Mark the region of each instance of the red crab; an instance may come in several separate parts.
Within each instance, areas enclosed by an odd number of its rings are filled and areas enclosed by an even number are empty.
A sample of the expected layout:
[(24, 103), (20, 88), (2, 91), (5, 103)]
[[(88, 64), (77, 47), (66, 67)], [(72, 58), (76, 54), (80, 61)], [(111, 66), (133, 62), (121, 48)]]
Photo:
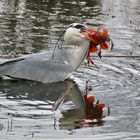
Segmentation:
[(95, 97), (93, 96), (88, 96), (88, 98), (85, 94), (84, 98), (85, 102), (86, 117), (86, 119), (102, 119), (103, 117), (103, 109), (105, 106), (105, 104), (103, 103), (98, 103), (94, 104), (95, 100)]
[[(107, 42), (110, 42), (111, 40), (111, 48), (112, 50), (114, 45), (113, 43), (111, 39), (110, 38), (109, 34), (108, 29), (104, 28), (102, 31), (98, 31), (98, 30), (93, 28), (90, 28), (86, 29), (86, 31), (84, 35), (90, 40), (90, 44), (89, 49), (87, 53), (86, 59), (91, 63), (94, 64), (94, 63), (90, 56), (91, 53), (94, 53), (99, 51), (98, 55), (101, 57), (101, 52), (102, 48), (104, 50), (108, 50), (109, 46), (108, 46)], [(100, 47), (97, 47), (98, 46)]]

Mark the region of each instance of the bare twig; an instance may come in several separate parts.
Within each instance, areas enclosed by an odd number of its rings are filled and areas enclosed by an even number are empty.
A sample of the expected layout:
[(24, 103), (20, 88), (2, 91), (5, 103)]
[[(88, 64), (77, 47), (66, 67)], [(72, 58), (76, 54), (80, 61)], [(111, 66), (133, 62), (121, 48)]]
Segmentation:
[[(132, 55), (102, 55), (102, 57), (111, 58), (140, 58), (140, 55), (134, 55), (136, 56)], [(97, 56), (92, 56), (95, 57), (99, 57)]]

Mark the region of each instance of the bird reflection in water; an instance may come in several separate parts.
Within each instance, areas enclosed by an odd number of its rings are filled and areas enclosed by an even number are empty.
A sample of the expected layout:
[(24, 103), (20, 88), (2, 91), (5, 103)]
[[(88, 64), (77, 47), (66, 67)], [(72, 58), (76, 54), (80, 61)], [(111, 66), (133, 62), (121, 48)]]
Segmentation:
[[(35, 106), (35, 110), (42, 109), (40, 108), (40, 104), (39, 102), (38, 106), (36, 101), (44, 101), (40, 103), (44, 105), (42, 106), (46, 106), (46, 110), (47, 109), (51, 112), (50, 108), (47, 108), (48, 104), (49, 106), (53, 106), (54, 102), (58, 99), (63, 99), (63, 104), (59, 107), (58, 112), (56, 111), (56, 113), (61, 112), (62, 115), (58, 116), (54, 116), (56, 120), (59, 120), (59, 125), (60, 129), (67, 129), (67, 130), (71, 129), (75, 129), (83, 127), (90, 127), (96, 125), (103, 125), (104, 121), (102, 120), (103, 116), (104, 118), (102, 110), (103, 109), (105, 104), (101, 104), (98, 100), (95, 104), (94, 98), (95, 100), (95, 97), (87, 95), (91, 89), (91, 87), (86, 82), (86, 87), (84, 93), (80, 90), (78, 85), (72, 80), (66, 80), (62, 82), (51, 83), (45, 84), (37, 82), (20, 80), (15, 80), (13, 81), (5, 81), (0, 83), (1, 85), (0, 90), (2, 93), (6, 93), (5, 95), (7, 98), (7, 100), (13, 100), (18, 102), (20, 100), (21, 104), (23, 99), (28, 101), (35, 102), (36, 102)], [(17, 117), (19, 116), (22, 117), (22, 113), (20, 115), (20, 110), (18, 110), (18, 115), (14, 114), (13, 115)], [(27, 108), (30, 106), (30, 102), (28, 102), (28, 105), (23, 102), (22, 106), (27, 106)], [(33, 114), (32, 117), (33, 118), (38, 116), (39, 118), (38, 114)], [(44, 118), (45, 117), (44, 113), (42, 117)], [(62, 97), (65, 95), (65, 96), (64, 100)], [(33, 105), (31, 102), (31, 106)], [(15, 109), (16, 111), (16, 107), (15, 105)], [(23, 117), (25, 117), (25, 113), (24, 115)]]
[[(68, 95), (70, 96), (70, 100), (72, 101), (75, 106), (75, 108), (71, 109), (64, 110), (64, 111), (62, 110), (63, 117), (59, 119), (60, 123), (60, 128), (65, 129), (76, 129), (84, 127), (93, 127), (94, 125), (99, 126), (103, 125), (104, 123), (103, 118), (108, 115), (109, 115), (110, 111), (106, 106), (104, 103), (100, 103), (98, 99), (96, 103), (95, 102), (95, 97), (87, 94), (92, 90), (91, 86), (88, 85), (88, 81), (86, 82), (85, 91), (82, 93), (79, 89), (79, 92), (73, 93), (69, 93), (66, 91), (63, 96), (62, 96), (57, 100), (60, 101), (65, 95), (65, 98), (67, 94)], [(107, 110), (106, 115), (104, 112), (104, 108), (108, 109)], [(68, 90), (70, 91), (69, 88)], [(77, 105), (78, 103), (78, 107)]]

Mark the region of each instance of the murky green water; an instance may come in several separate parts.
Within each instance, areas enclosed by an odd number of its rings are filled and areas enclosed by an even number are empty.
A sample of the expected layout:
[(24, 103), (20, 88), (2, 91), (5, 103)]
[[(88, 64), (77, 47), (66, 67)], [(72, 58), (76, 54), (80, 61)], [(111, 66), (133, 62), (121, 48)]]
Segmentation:
[[(55, 43), (63, 29), (69, 24), (75, 22), (88, 23), (98, 25), (99, 22), (104, 27), (108, 27), (115, 45), (113, 51), (103, 52), (103, 55), (118, 56), (129, 56), (131, 57), (105, 57), (100, 60), (99, 58), (95, 57), (95, 62), (99, 69), (93, 66), (87, 67), (83, 65), (75, 72), (73, 74), (70, 81), (48, 84), (44, 84), (28, 81), (0, 81), (0, 139), (18, 140), (31, 139), (67, 139), (104, 139), (109, 140), (120, 139), (127, 140), (140, 139), (140, 110), (140, 58), (132, 58), (131, 56), (140, 56), (140, 15), (140, 0), (85, 0), (81, 1), (75, 0), (70, 1), (64, 0), (55, 0), (51, 1), (47, 0), (0, 0), (0, 55), (6, 55), (12, 52), (13, 55), (18, 54), (23, 54), (37, 52), (44, 49), (53, 48)], [(61, 110), (67, 110), (73, 107), (68, 101), (55, 113), (51, 111), (52, 105), (57, 98), (65, 91), (74, 80), (78, 84), (74, 87), (73, 91), (76, 95), (81, 93), (85, 86), (85, 81), (90, 79), (90, 83), (93, 87), (91, 94), (101, 101), (106, 103), (110, 107), (111, 111), (110, 115), (104, 118), (103, 122), (100, 124), (76, 126), (78, 125), (73, 122), (79, 116), (79, 112), (71, 112), (67, 111), (69, 115), (62, 116)]]

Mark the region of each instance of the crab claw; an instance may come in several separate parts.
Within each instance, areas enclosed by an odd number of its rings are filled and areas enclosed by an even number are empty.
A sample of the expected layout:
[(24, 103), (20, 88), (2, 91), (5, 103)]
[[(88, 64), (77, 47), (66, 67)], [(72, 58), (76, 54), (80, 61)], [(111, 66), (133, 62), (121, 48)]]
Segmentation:
[(107, 50), (109, 49), (107, 48), (109, 48), (107, 43), (103, 42), (100, 46), (102, 49)]
[(91, 42), (95, 44), (97, 44), (97, 42), (91, 37), (90, 37), (88, 32), (83, 32), (82, 34), (84, 35), (86, 39), (87, 39)]
[(108, 36), (108, 29), (106, 28), (104, 28), (102, 34), (104, 36)]
[(100, 109), (102, 110), (105, 106), (105, 104), (104, 103), (100, 103), (95, 106), (99, 107), (97, 108)]
[(111, 50), (113, 50), (114, 44), (112, 40), (110, 40), (111, 44)]
[(90, 52), (92, 53), (93, 52), (97, 52), (99, 50), (97, 46), (90, 46)]
[(94, 103), (95, 99), (95, 97), (93, 96), (89, 96), (87, 99), (88, 102), (92, 104)]

